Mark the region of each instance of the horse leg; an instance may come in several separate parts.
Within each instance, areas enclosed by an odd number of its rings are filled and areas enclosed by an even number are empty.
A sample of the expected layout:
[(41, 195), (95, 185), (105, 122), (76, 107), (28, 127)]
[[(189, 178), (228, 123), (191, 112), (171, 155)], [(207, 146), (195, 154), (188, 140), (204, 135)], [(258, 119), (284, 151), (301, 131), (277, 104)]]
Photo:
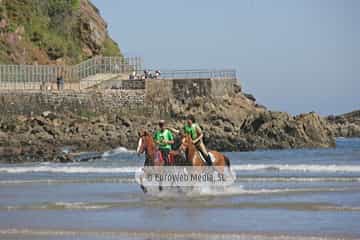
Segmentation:
[(214, 166), (219, 174), (223, 174), (223, 176), (228, 176), (233, 177), (233, 174), (231, 170), (230, 164), (230, 160), (224, 155), (216, 151), (211, 151), (212, 155), (215, 157)]
[(141, 175), (140, 180), (140, 187), (144, 193), (147, 193), (147, 189), (143, 184), (143, 178)]
[[(158, 187), (160, 193), (163, 189), (162, 184), (162, 183), (161, 179), (160, 179)], [(163, 163), (159, 166), (163, 167), (164, 165), (164, 161), (161, 162)], [(162, 170), (163, 169), (159, 170), (162, 171)]]
[(141, 184), (140, 186), (143, 192), (146, 193), (147, 193), (147, 188), (143, 185)]

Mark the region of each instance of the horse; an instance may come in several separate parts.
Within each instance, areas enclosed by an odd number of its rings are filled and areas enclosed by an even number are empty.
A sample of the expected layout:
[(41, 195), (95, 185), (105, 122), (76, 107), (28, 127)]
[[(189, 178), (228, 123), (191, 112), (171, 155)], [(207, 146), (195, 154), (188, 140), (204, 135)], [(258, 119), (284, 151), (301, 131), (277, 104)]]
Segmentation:
[[(184, 152), (185, 152), (186, 156), (186, 159), (190, 162), (191, 166), (201, 167), (205, 167), (207, 165), (206, 164), (202, 159), (190, 135), (186, 134), (182, 136), (181, 145), (179, 149)], [(226, 170), (224, 169), (227, 168), (231, 174), (230, 167), (230, 162), (229, 158), (217, 151), (211, 150), (209, 151), (208, 151), (212, 156), (214, 159), (212, 165), (213, 163), (214, 170), (218, 171), (218, 172), (222, 173)]]
[(156, 146), (154, 141), (152, 137), (147, 131), (143, 130), (144, 131), (139, 132), (139, 139), (137, 149), (137, 153), (142, 155), (145, 151), (145, 159), (144, 166), (162, 166), (163, 162), (160, 160), (159, 155), (156, 154), (157, 152)]
[[(157, 148), (153, 139), (153, 138), (150, 133), (145, 130), (143, 130), (139, 132), (139, 137), (137, 149), (137, 154), (141, 154), (145, 153), (145, 158), (144, 167), (159, 167), (164, 166), (164, 162), (161, 156), (160, 152)], [(181, 166), (188, 165), (188, 162), (186, 160), (179, 151), (170, 151), (169, 158), (171, 165), (176, 166)], [(145, 187), (142, 183), (142, 179), (140, 179), (141, 183), (140, 186), (142, 190), (143, 190), (145, 194), (147, 191)], [(161, 192), (162, 188), (161, 185), (159, 185), (159, 189)]]
[[(164, 162), (161, 157), (153, 139), (153, 138), (150, 133), (145, 130), (143, 130), (139, 132), (139, 137), (137, 149), (137, 154), (141, 154), (145, 153), (145, 159), (144, 166), (163, 166)], [(169, 156), (170, 154), (170, 161), (171, 165), (178, 166), (190, 165), (188, 163), (179, 151), (173, 150), (171, 150)]]

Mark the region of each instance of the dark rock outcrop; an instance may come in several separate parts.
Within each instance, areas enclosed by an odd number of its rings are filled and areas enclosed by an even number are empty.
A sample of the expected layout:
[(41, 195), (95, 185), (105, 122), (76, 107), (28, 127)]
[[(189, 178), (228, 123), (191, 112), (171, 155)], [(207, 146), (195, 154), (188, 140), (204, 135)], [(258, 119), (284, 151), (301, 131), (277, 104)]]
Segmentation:
[(355, 111), (337, 116), (333, 116), (333, 115), (327, 117), (326, 119), (328, 122), (329, 126), (335, 137), (360, 137), (360, 110), (356, 110), (358, 111)]
[[(259, 107), (254, 103), (250, 103), (246, 96), (239, 94), (235, 97), (211, 102), (207, 99), (197, 99), (199, 108), (192, 104), (181, 106), (174, 104), (173, 105), (177, 106), (174, 115), (179, 116), (186, 116), (191, 115), (195, 116), (204, 130), (207, 144), (211, 148), (226, 151), (245, 151), (259, 149), (311, 148), (318, 147), (335, 147), (335, 142), (331, 130), (327, 125), (327, 122), (317, 114), (313, 113), (303, 114), (295, 117), (283, 112), (276, 112), (268, 111), (263, 108)], [(181, 123), (175, 123), (177, 128), (181, 128)]]

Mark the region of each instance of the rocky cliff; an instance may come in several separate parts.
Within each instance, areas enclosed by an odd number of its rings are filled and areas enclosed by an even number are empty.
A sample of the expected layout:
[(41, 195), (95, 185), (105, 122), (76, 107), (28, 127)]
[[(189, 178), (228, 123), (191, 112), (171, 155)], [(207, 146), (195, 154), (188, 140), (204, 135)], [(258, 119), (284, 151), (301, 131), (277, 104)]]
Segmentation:
[[(114, 108), (110, 102), (118, 102), (119, 96), (114, 94), (114, 100), (108, 93), (106, 99), (100, 98), (100, 94), (95, 92), (87, 98), (66, 98), (63, 103), (60, 96), (56, 96), (61, 105), (49, 100), (49, 96), (39, 95), (21, 101), (21, 97), (0, 97), (0, 103), (7, 106), (1, 114), (0, 119), (0, 161), (10, 162), (33, 161), (72, 161), (75, 152), (88, 151), (103, 151), (122, 146), (132, 149), (136, 147), (138, 130), (145, 128), (152, 132), (157, 128), (158, 115), (157, 108), (153, 108), (154, 112), (145, 112), (143, 108), (133, 109), (136, 105)], [(169, 101), (167, 116), (168, 125), (181, 130), (185, 117), (194, 116), (204, 131), (205, 141), (210, 148), (225, 151), (246, 151), (258, 149), (271, 149), (329, 147), (335, 146), (333, 135), (328, 123), (318, 115), (314, 113), (303, 114), (295, 117), (286, 113), (269, 111), (255, 102), (253, 98), (240, 92), (230, 96), (225, 96), (221, 98), (197, 97), (186, 103), (176, 100)], [(64, 146), (68, 146), (74, 153), (64, 154), (61, 150)], [(99, 108), (94, 108), (94, 104), (100, 106), (101, 100), (105, 102)], [(128, 108), (129, 112), (123, 111)], [(40, 110), (45, 110), (41, 114)]]
[(0, 0), (0, 63), (32, 64), (36, 63), (41, 64), (74, 64), (95, 55), (111, 55), (109, 56), (121, 55), (120, 51), (117, 45), (109, 36), (107, 30), (107, 24), (101, 16), (98, 9), (88, 0), (68, 0), (64, 1), (54, 0)]
[[(204, 130), (207, 144), (211, 148), (226, 151), (231, 151), (263, 149), (309, 148), (322, 147), (334, 147), (335, 143), (331, 129), (327, 126), (327, 122), (316, 113), (309, 113), (296, 116), (292, 116), (287, 113), (270, 111), (258, 104), (251, 98), (241, 92), (232, 97), (225, 97), (221, 100), (210, 99), (206, 98), (198, 98), (193, 102), (186, 105), (174, 104), (172, 109), (174, 118), (182, 118), (191, 115), (195, 117)], [(182, 124), (176, 122), (176, 127), (180, 128)]]
[[(197, 79), (190, 81), (178, 80), (147, 81), (146, 89), (123, 91), (116, 91), (112, 93), (90, 91), (80, 92), (50, 92), (0, 93), (0, 161), (11, 162), (36, 161), (72, 161), (77, 152), (86, 151), (102, 151), (121, 146), (134, 149), (137, 142), (137, 132), (144, 128), (154, 131), (160, 118), (166, 118), (169, 126), (181, 129), (185, 119), (190, 116), (194, 116), (204, 131), (206, 144), (210, 148), (222, 151), (246, 151), (258, 149), (270, 149), (331, 147), (335, 146), (334, 136), (359, 136), (359, 112), (337, 117), (324, 119), (315, 113), (309, 113), (293, 116), (283, 112), (274, 112), (257, 103), (254, 96), (242, 92), (240, 86), (232, 81), (218, 81), (211, 79)], [(120, 55), (119, 47), (109, 37), (106, 24), (95, 7), (87, 0), (69, 0), (65, 1), (55, 0), (0, 0), (0, 63), (72, 64), (95, 55)], [(61, 150), (65, 147), (73, 150), (70, 154)]]

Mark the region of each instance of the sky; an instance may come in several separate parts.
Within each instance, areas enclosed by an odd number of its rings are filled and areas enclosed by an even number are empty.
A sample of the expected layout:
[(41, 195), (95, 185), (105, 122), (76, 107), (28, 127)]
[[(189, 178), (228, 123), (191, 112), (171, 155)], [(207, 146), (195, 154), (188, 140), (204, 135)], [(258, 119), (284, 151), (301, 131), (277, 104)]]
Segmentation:
[(345, 113), (360, 108), (360, 1), (356, 0), (181, 0), (92, 0), (108, 24), (109, 34), (119, 45), (125, 56), (141, 56), (147, 69), (210, 69), (233, 68), (237, 70), (237, 76), (241, 82), (244, 92), (253, 94), (259, 103), (275, 111), (285, 111), (293, 114), (314, 111), (322, 115)]

